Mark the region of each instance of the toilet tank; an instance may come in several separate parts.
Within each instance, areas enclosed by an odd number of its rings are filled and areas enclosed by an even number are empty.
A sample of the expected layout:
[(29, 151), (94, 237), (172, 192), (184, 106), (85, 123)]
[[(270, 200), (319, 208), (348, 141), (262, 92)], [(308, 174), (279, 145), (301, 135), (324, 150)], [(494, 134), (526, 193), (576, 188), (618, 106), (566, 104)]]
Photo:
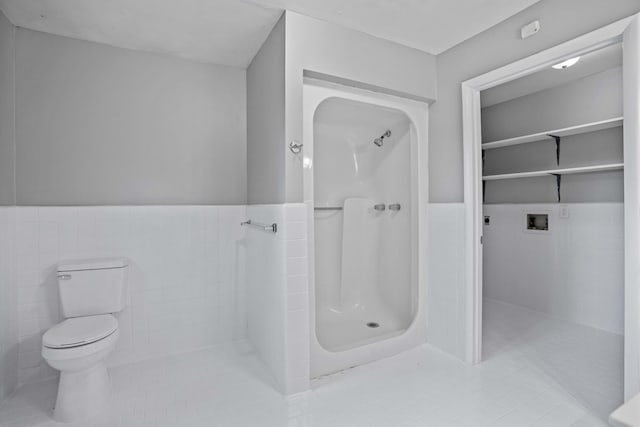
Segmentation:
[(68, 261), (59, 263), (57, 275), (62, 313), (66, 318), (112, 313), (122, 311), (126, 305), (127, 293), (126, 294), (128, 262), (127, 258), (103, 258), (99, 259), (92, 259)]

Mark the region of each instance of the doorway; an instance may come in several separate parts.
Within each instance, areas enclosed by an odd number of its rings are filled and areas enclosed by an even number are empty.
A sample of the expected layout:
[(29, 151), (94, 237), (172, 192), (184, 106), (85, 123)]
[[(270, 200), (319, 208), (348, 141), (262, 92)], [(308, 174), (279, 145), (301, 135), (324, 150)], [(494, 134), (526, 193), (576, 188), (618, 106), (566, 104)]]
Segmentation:
[[(465, 185), (467, 276), (468, 323), (467, 328), (467, 360), (471, 363), (480, 363), (483, 355), (483, 266), (484, 213), (483, 204), (487, 178), (483, 180), (482, 145), (483, 130), (481, 92), (503, 85), (534, 74), (566, 60), (623, 44), (624, 52), (623, 64), (624, 122), (623, 140), (624, 166), (618, 161), (585, 163), (578, 167), (591, 167), (609, 172), (623, 168), (624, 190), (624, 266), (623, 270), (624, 284), (624, 398), (628, 399), (640, 391), (638, 369), (638, 338), (640, 333), (636, 303), (638, 292), (638, 272), (636, 267), (638, 256), (638, 228), (636, 215), (630, 215), (640, 209), (640, 199), (637, 194), (638, 173), (637, 169), (638, 113), (639, 92), (638, 87), (638, 17), (632, 17), (615, 23), (548, 50), (462, 83), (463, 103)], [(529, 212), (519, 212), (522, 232), (542, 235), (554, 229), (554, 218), (559, 217), (562, 204), (557, 204), (558, 212), (543, 212), (536, 208)], [(579, 166), (566, 167), (558, 161), (554, 167), (542, 170), (527, 170), (523, 172), (546, 172), (544, 180), (551, 181), (551, 190), (563, 197), (562, 179), (573, 171), (561, 170)], [(552, 131), (563, 131), (566, 127), (558, 126), (539, 130), (545, 135), (553, 135), (550, 140), (552, 148), (556, 140)], [(594, 132), (603, 131), (611, 124), (607, 120), (620, 118), (610, 117), (600, 120), (590, 120), (605, 127)], [(495, 181), (502, 180), (494, 176), (519, 172), (511, 171), (499, 171), (490, 175)], [(498, 142), (493, 148), (500, 148), (501, 141), (511, 138), (502, 138), (491, 142)], [(520, 176), (526, 180), (535, 176)], [(536, 134), (532, 131), (519, 136)]]
[(571, 59), (572, 66), (557, 65), (481, 92), (483, 153), (483, 361), (508, 359), (515, 366), (540, 372), (603, 420), (622, 403), (623, 381), (624, 269), (623, 188), (622, 46), (618, 43)]

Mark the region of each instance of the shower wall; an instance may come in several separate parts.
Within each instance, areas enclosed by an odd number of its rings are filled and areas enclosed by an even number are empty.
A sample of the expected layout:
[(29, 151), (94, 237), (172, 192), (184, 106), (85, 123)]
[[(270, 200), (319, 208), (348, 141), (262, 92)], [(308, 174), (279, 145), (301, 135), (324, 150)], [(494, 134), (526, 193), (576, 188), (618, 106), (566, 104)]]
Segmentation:
[[(344, 206), (347, 199), (358, 199), (368, 211), (361, 222), (355, 221), (349, 231), (344, 229), (346, 210), (315, 211), (315, 273), (316, 307), (319, 313), (325, 312), (328, 307), (343, 307), (366, 304), (373, 293), (390, 309), (401, 328), (406, 329), (413, 319), (415, 298), (413, 292), (415, 280), (412, 255), (414, 249), (411, 233), (413, 219), (412, 212), (411, 124), (409, 118), (400, 111), (338, 98), (330, 98), (321, 104), (316, 111), (314, 123), (314, 200), (316, 208)], [(343, 263), (355, 261), (354, 274), (350, 277)], [(373, 141), (382, 136), (388, 129), (392, 134), (384, 139), (380, 148)], [(348, 239), (355, 239), (355, 254), (348, 255)], [(385, 211), (373, 211), (374, 204), (384, 204)], [(400, 211), (389, 211), (390, 204), (400, 204)], [(322, 341), (322, 328), (320, 324), (316, 328)]]

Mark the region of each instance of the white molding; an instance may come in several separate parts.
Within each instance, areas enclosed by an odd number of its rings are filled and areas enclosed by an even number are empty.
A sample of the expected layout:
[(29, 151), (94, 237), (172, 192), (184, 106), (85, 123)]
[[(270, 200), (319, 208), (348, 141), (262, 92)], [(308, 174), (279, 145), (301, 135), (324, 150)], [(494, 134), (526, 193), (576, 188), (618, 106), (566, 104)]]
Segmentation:
[[(523, 59), (504, 66), (461, 83), (463, 116), (464, 197), (465, 211), (465, 266), (467, 285), (466, 303), (467, 313), (466, 346), (467, 362), (474, 364), (481, 362), (482, 350), (482, 247), (481, 243), (482, 231), (482, 180), (481, 159), (482, 145), (480, 122), (480, 91), (488, 89), (531, 74), (548, 67), (568, 57), (582, 55), (621, 42), (626, 29), (635, 17), (631, 16), (579, 37)], [(625, 385), (629, 382), (637, 382), (637, 372), (632, 372), (633, 379), (625, 374)], [(630, 166), (634, 171), (640, 159), (627, 159), (627, 163), (632, 162)], [(626, 221), (639, 222), (635, 216)], [(625, 350), (625, 359), (630, 358), (630, 353)], [(625, 169), (625, 182), (627, 182), (627, 169)], [(640, 206), (635, 206), (636, 211), (640, 210)], [(640, 363), (640, 359), (635, 361), (636, 365)], [(625, 268), (630, 268), (626, 262)], [(635, 342), (640, 340), (634, 337)], [(640, 337), (640, 325), (638, 335)]]
[(638, 212), (640, 212), (640, 148), (637, 144), (640, 140), (640, 16), (639, 13), (625, 31), (623, 39), (623, 68), (624, 102), (623, 109), (625, 117), (624, 136), (624, 155), (625, 159), (624, 188), (625, 273), (625, 296), (624, 385), (625, 401), (640, 393), (640, 311), (638, 305), (640, 298), (640, 226)]
[(480, 91), (462, 83), (463, 125), (463, 136), (465, 227), (465, 242), (466, 278), (467, 333), (466, 358), (468, 363), (475, 364), (481, 362), (482, 342), (482, 252), (481, 240), (483, 227), (481, 223), (482, 213), (482, 195), (481, 132), (481, 116)]

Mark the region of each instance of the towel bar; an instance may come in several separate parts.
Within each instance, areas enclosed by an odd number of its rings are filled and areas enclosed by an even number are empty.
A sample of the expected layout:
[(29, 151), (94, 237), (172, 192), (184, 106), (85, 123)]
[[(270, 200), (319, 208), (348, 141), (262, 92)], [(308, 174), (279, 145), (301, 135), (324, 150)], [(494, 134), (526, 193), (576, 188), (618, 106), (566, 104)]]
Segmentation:
[(275, 223), (270, 224), (265, 224), (257, 222), (254, 222), (250, 219), (240, 223), (241, 226), (250, 226), (256, 228), (262, 229), (264, 231), (269, 231), (275, 233), (277, 233), (277, 224)]
[(343, 207), (341, 206), (328, 206), (324, 207), (314, 207), (314, 210), (319, 211), (338, 211), (343, 210)]

